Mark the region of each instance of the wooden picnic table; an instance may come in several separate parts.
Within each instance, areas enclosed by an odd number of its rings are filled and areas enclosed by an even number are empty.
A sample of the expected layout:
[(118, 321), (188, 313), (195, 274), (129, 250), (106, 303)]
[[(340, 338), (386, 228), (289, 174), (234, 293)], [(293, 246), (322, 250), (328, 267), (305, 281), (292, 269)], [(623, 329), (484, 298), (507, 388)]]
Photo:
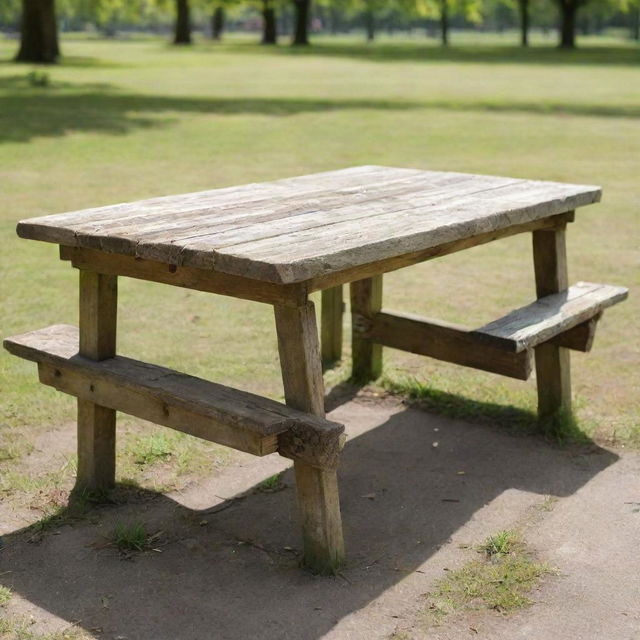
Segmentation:
[[(24, 220), (17, 225), (20, 237), (59, 243), (61, 257), (80, 270), (79, 328), (57, 325), (4, 340), (10, 352), (38, 362), (40, 380), (78, 398), (78, 488), (98, 491), (113, 486), (115, 475), (115, 411), (122, 411), (257, 455), (277, 452), (293, 459), (303, 531), (305, 564), (318, 572), (335, 571), (344, 557), (336, 468), (344, 440), (343, 426), (324, 419), (324, 390), (321, 360), (339, 360), (342, 350), (343, 283), (351, 286), (353, 377), (362, 383), (380, 376), (383, 345), (522, 379), (529, 377), (534, 352), (541, 417), (570, 409), (569, 349), (590, 350), (597, 320), (604, 308), (627, 297), (625, 288), (586, 283), (568, 287), (564, 231), (576, 208), (599, 201), (600, 187), (458, 173), (366, 166), (268, 182), (140, 201)], [(116, 354), (117, 276), (125, 276), (273, 304), (286, 405)], [(382, 273), (523, 232), (532, 232), (537, 300), (484, 327), (470, 329), (382, 309)], [(322, 352), (310, 293), (322, 290)]]

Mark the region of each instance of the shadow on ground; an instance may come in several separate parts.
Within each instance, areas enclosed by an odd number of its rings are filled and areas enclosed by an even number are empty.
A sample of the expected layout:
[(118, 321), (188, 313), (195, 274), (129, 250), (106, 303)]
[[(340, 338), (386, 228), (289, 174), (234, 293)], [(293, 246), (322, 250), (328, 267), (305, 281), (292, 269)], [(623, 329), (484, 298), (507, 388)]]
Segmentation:
[[(539, 438), (510, 436), (495, 429), (451, 420), (412, 409), (379, 410), (360, 401), (343, 405), (331, 416), (347, 422), (350, 434), (340, 471), (341, 498), (349, 563), (341, 577), (316, 579), (297, 568), (300, 545), (295, 519), (292, 471), (284, 474), (285, 490), (274, 493), (248, 492), (242, 500), (229, 496), (213, 510), (192, 510), (165, 496), (149, 492), (141, 502), (94, 510), (89, 519), (30, 544), (24, 531), (9, 535), (1, 559), (0, 581), (33, 604), (89, 630), (101, 629), (104, 637), (125, 637), (140, 640), (256, 638), (310, 640), (321, 638), (346, 616), (357, 611), (414, 572), (484, 507), (511, 489), (543, 495), (570, 496), (616, 460), (617, 456), (594, 445), (579, 450), (555, 448)], [(118, 522), (144, 521), (148, 531), (162, 531), (160, 552), (150, 551), (125, 561), (114, 548), (104, 546), (104, 535)], [(216, 504), (215, 492), (225, 493), (225, 478), (244, 475), (246, 471), (229, 468), (216, 480), (209, 505)]]
[(43, 89), (21, 88), (24, 84), (23, 78), (14, 76), (0, 79), (0, 90), (7, 92), (0, 96), (0, 142), (26, 142), (37, 136), (62, 136), (75, 132), (93, 132), (113, 134), (125, 134), (135, 129), (166, 126), (175, 121), (170, 115), (175, 112), (218, 115), (252, 114), (282, 117), (299, 114), (348, 110), (416, 110), (433, 109), (506, 113), (510, 112), (561, 116), (565, 115), (640, 118), (640, 106), (621, 106), (604, 104), (537, 102), (493, 100), (454, 100), (440, 99), (421, 101), (364, 99), (342, 99), (258, 97), (234, 98), (187, 98), (157, 95), (127, 94), (111, 91), (104, 85), (91, 87), (76, 85), (76, 92), (70, 92), (67, 85), (54, 85)]

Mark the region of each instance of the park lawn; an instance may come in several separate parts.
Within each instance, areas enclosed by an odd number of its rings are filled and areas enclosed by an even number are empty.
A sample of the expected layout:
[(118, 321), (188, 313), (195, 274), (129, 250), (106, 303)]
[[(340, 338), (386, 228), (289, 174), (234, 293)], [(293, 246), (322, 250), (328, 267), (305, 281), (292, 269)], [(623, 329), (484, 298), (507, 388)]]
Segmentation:
[[(0, 41), (0, 230), (2, 241), (2, 335), (9, 335), (59, 322), (76, 323), (77, 273), (58, 260), (56, 246), (17, 239), (14, 228), (20, 218), (141, 198), (272, 179), (364, 163), (503, 175), (603, 185), (604, 203), (580, 210), (569, 232), (570, 279), (629, 285), (630, 300), (604, 315), (592, 354), (573, 355), (573, 385), (580, 428), (596, 441), (627, 446), (640, 445), (638, 254), (637, 250), (640, 140), (640, 58), (636, 47), (595, 46), (566, 54), (542, 45), (529, 51), (481, 41), (447, 51), (414, 42), (390, 41), (367, 47), (356, 41), (321, 39), (318, 45), (300, 52), (283, 45), (269, 50), (237, 38), (219, 46), (201, 42), (192, 48), (173, 48), (160, 39), (108, 41), (75, 37), (63, 40), (64, 64), (39, 70), (47, 75), (48, 87), (31, 86), (30, 67), (11, 64), (15, 42)], [(268, 306), (123, 279), (121, 286), (119, 352), (273, 397), (282, 398), (272, 312)], [(385, 306), (477, 326), (532, 299), (534, 293), (530, 240), (523, 235), (393, 273), (385, 278)], [(2, 403), (0, 457), (5, 472), (0, 491), (16, 496), (40, 490), (25, 455), (55, 433), (72, 430), (75, 401), (39, 384), (33, 364), (0, 354)], [(395, 388), (434, 387), (453, 394), (434, 408), (457, 415), (494, 414), (493, 404), (508, 404), (528, 412), (535, 407), (535, 381), (524, 383), (386, 350), (386, 386)], [(173, 489), (209, 467), (211, 461), (187, 435), (169, 443), (155, 429), (126, 418), (119, 446), (121, 476), (160, 490)], [(70, 481), (74, 466), (69, 446), (47, 468)], [(348, 362), (326, 376), (330, 385), (348, 376)], [(226, 453), (213, 445), (206, 452), (223, 465)]]

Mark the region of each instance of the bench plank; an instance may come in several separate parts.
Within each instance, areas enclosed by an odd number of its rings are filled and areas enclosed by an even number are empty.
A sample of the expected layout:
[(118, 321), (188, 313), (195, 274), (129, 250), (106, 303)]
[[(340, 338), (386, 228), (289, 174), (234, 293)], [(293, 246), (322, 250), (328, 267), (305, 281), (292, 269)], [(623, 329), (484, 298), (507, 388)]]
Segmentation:
[(383, 310), (373, 316), (370, 328), (365, 331), (371, 339), (382, 345), (456, 364), (486, 371), (522, 380), (527, 380), (532, 370), (531, 356), (528, 352), (514, 353), (484, 342), (463, 326), (424, 318), (416, 315)]
[(600, 314), (604, 309), (622, 301), (628, 297), (628, 289), (624, 287), (584, 282), (580, 282), (561, 292), (546, 296), (529, 305), (515, 310), (503, 317), (471, 332), (479, 338), (502, 348), (518, 352), (530, 349), (555, 337)]
[(54, 242), (65, 246), (100, 250), (174, 265), (204, 269), (279, 284), (301, 282), (383, 260), (500, 231), (564, 213), (600, 200), (600, 187), (448, 172), (375, 167), (360, 167), (272, 182), (142, 201), (20, 221), (17, 232), (21, 237)]
[[(5, 339), (4, 346), (12, 354), (38, 363), (40, 378), (43, 383), (85, 400), (199, 437), (260, 456), (278, 451), (286, 457), (310, 459), (311, 463), (332, 465), (342, 445), (343, 426), (294, 409), (275, 401), (158, 366), (120, 356), (97, 362), (78, 355), (78, 329), (69, 325), (54, 325), (44, 329)], [(278, 437), (293, 429), (297, 435), (312, 431), (320, 443), (318, 447), (279, 446)]]

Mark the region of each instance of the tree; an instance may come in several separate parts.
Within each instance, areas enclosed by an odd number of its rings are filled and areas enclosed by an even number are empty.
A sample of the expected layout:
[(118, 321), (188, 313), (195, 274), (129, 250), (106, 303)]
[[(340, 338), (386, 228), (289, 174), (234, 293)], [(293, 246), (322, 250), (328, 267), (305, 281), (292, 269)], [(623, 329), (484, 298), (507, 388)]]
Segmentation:
[(211, 20), (212, 39), (217, 41), (221, 40), (223, 30), (224, 30), (225, 15), (224, 6), (218, 5), (214, 10)]
[(529, 27), (529, 0), (518, 0), (518, 5), (520, 21), (521, 43), (522, 47), (527, 47), (529, 43), (528, 41)]
[(431, 20), (437, 19), (440, 24), (440, 32), (441, 42), (443, 46), (448, 46), (449, 42), (450, 18), (453, 15), (460, 15), (470, 22), (480, 22), (481, 18), (480, 9), (482, 0), (400, 0), (400, 5), (408, 15), (413, 15)]
[(261, 43), (266, 45), (275, 44), (277, 43), (277, 30), (276, 13), (274, 0), (262, 0), (263, 33)]
[(375, 35), (375, 23), (374, 4), (373, 0), (365, 0), (365, 10), (364, 15), (366, 31), (366, 38), (368, 42), (373, 42)]
[(585, 4), (584, 0), (556, 0), (560, 13), (560, 37), (559, 48), (575, 48), (576, 19), (578, 10), (581, 6)]
[(58, 40), (58, 33), (54, 0), (22, 0), (21, 33), (21, 44), (15, 60), (22, 62), (47, 63), (55, 63), (60, 55)]
[(297, 46), (310, 44), (308, 36), (311, 2), (311, 0), (293, 0), (295, 13), (294, 22), (294, 31), (292, 44)]
[(191, 25), (189, 0), (176, 0), (176, 18), (175, 27), (174, 44), (181, 45), (191, 44)]

